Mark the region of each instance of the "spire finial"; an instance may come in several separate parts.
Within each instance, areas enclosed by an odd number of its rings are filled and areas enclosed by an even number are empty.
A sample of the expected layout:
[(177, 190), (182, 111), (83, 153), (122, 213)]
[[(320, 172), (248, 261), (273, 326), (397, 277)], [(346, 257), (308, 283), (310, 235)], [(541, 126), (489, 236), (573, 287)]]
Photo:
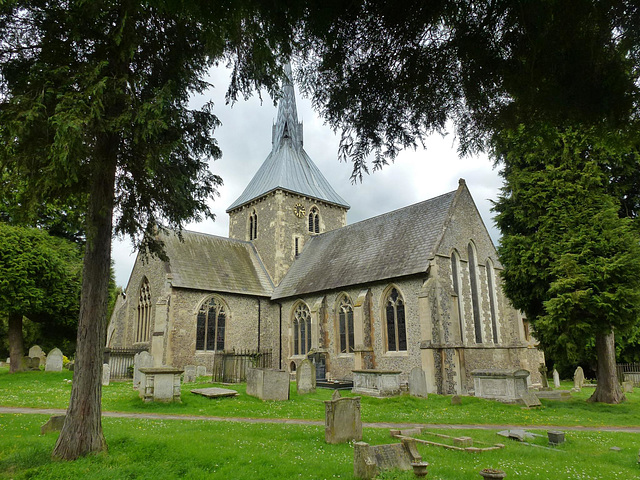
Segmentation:
[(286, 139), (290, 139), (291, 143), (294, 148), (302, 148), (303, 140), (302, 124), (298, 120), (292, 71), (290, 63), (284, 65), (285, 79), (282, 86), (282, 95), (279, 100), (277, 121), (273, 128), (272, 135), (272, 149), (275, 150), (279, 148), (282, 142)]

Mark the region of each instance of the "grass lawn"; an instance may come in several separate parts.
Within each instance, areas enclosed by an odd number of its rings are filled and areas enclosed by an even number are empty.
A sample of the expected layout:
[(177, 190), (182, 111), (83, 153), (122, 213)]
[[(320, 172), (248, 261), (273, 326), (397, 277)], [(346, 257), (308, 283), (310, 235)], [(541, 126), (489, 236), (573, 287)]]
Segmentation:
[[(329, 445), (324, 442), (324, 427), (317, 426), (110, 418), (102, 419), (110, 453), (92, 456), (73, 462), (54, 462), (49, 458), (58, 433), (40, 435), (40, 427), (47, 419), (46, 415), (0, 415), (0, 479), (143, 479), (201, 478), (236, 479), (306, 479), (353, 478), (353, 448), (351, 444)], [(431, 446), (419, 446), (425, 461), (430, 463), (428, 479), (481, 479), (477, 472), (484, 467), (500, 468), (507, 473), (507, 479), (640, 479), (640, 466), (637, 462), (640, 445), (638, 433), (566, 432), (567, 443), (553, 449), (530, 446), (503, 439), (495, 431), (437, 430), (453, 436), (465, 435), (486, 443), (505, 443), (505, 449), (478, 454), (450, 451)], [(638, 393), (629, 394), (626, 404), (614, 406), (586, 404), (587, 390), (567, 402), (543, 401), (543, 407), (533, 410), (465, 397), (461, 406), (451, 406), (449, 397), (432, 395), (425, 401), (404, 396), (392, 399), (362, 398), (362, 421), (429, 423), (554, 425), (640, 425), (640, 400)], [(118, 411), (265, 418), (299, 418), (321, 420), (325, 417), (323, 400), (329, 399), (332, 391), (320, 390), (313, 395), (298, 396), (293, 388), (290, 402), (263, 402), (245, 394), (243, 385), (231, 387), (241, 392), (237, 398), (211, 400), (190, 394), (191, 385), (183, 389), (181, 405), (142, 404), (129, 383), (113, 383), (104, 389), (103, 409)], [(21, 406), (65, 408), (70, 394), (69, 372), (59, 373), (31, 372), (9, 375), (7, 368), (0, 368), (0, 406)], [(363, 440), (372, 444), (391, 443), (388, 430), (365, 428)], [(379, 477), (385, 479), (415, 479), (412, 473), (388, 472)], [(536, 438), (533, 442), (546, 447), (546, 438)], [(609, 450), (618, 446), (620, 451)]]

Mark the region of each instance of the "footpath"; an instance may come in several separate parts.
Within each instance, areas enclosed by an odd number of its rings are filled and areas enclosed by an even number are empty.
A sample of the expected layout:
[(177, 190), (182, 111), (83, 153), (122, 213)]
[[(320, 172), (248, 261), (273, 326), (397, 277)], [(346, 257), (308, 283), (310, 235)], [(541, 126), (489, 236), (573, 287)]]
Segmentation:
[[(470, 425), (458, 424), (431, 424), (409, 423), (379, 422), (363, 422), (363, 427), (368, 428), (399, 429), (418, 427), (434, 429), (460, 429), (483, 430), (503, 430), (512, 429), (580, 431), (640, 433), (640, 426), (602, 426), (598, 427), (576, 426), (544, 425), (518, 425), (474, 424)], [(103, 418), (123, 418), (163, 420), (198, 421), (219, 422), (280, 424), (301, 425), (309, 425), (324, 426), (324, 421), (299, 419), (265, 418), (226, 417), (166, 414), (149, 413), (102, 411)], [(29, 414), (52, 415), (66, 415), (66, 409), (7, 407), (0, 406), (0, 414)]]

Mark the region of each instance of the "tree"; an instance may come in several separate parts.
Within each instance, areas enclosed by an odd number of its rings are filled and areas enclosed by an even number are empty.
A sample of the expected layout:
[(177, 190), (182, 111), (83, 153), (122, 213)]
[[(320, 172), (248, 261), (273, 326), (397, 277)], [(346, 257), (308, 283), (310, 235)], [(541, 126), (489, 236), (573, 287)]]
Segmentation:
[(603, 139), (595, 145), (596, 134), (583, 129), (540, 127), (522, 127), (514, 131), (506, 130), (495, 137), (495, 155), (506, 165), (502, 173), (505, 180), (501, 195), (495, 205), (496, 221), (503, 235), (498, 251), (504, 267), (505, 292), (515, 306), (523, 311), (531, 323), (544, 350), (554, 358), (564, 358), (576, 362), (595, 339), (598, 385), (590, 400), (617, 404), (624, 399), (617, 380), (614, 335), (627, 334), (636, 324), (640, 314), (640, 237), (630, 218), (619, 217), (620, 200), (609, 193), (611, 179), (605, 174), (607, 167), (616, 165), (624, 156), (617, 151), (618, 145), (607, 145)]
[(24, 181), (24, 208), (60, 198), (86, 195), (85, 229), (86, 241), (74, 380), (67, 417), (53, 453), (56, 458), (71, 459), (107, 448), (101, 428), (101, 358), (104, 345), (112, 231), (131, 235), (140, 249), (162, 255), (162, 247), (155, 233), (161, 228), (180, 228), (183, 223), (211, 215), (206, 204), (222, 181), (208, 171), (207, 161), (221, 154), (211, 135), (218, 122), (209, 104), (199, 111), (188, 109), (189, 95), (209, 87), (202, 79), (210, 66), (222, 60), (234, 66), (229, 99), (262, 86), (275, 95), (282, 67), (277, 55), (289, 52), (288, 41), (293, 38), (288, 4), (272, 5), (249, 1), (197, 2), (106, 0), (90, 2), (79, 0), (9, 0), (0, 5), (0, 166), (7, 175), (4, 184), (13, 187)]
[(37, 229), (10, 226), (0, 222), (0, 269), (3, 273), (0, 283), (0, 310), (8, 315), (8, 334), (10, 350), (10, 373), (21, 370), (24, 353), (22, 331), (23, 317), (27, 317), (33, 321), (46, 323), (55, 328), (74, 327), (77, 320), (80, 292), (81, 256), (78, 246), (66, 240), (53, 237)]

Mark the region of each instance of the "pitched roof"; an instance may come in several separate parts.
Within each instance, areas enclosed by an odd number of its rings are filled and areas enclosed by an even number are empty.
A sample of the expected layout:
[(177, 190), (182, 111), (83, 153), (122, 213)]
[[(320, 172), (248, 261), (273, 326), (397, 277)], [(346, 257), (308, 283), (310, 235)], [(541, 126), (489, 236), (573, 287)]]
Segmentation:
[(349, 209), (349, 205), (335, 191), (311, 159), (303, 149), (303, 125), (298, 121), (294, 87), (291, 81), (291, 68), (287, 65), (285, 69), (289, 81), (284, 84), (282, 89), (283, 95), (279, 102), (277, 122), (273, 127), (272, 136), (272, 150), (244, 191), (228, 208), (227, 213), (277, 189), (281, 189), (296, 193)]
[(175, 287), (262, 296), (271, 296), (273, 285), (252, 244), (248, 242), (188, 231), (182, 231), (182, 242), (176, 234), (163, 235), (166, 255), (169, 259), (169, 270), (172, 276), (171, 284)]
[(425, 201), (313, 237), (306, 243), (301, 254), (295, 261), (281, 282), (274, 290), (273, 299), (282, 298), (404, 276), (426, 271), (442, 237), (457, 193), (466, 186), (462, 183), (459, 189)]

